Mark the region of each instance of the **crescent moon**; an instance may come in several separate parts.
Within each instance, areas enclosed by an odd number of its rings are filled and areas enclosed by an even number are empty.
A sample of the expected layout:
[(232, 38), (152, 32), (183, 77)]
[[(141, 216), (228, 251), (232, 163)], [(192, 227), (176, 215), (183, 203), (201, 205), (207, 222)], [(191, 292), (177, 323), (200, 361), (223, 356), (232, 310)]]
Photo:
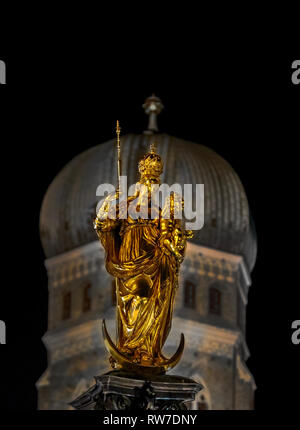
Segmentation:
[(184, 341), (184, 336), (182, 333), (181, 336), (180, 343), (177, 350), (174, 355), (170, 358), (161, 363), (157, 366), (144, 366), (133, 362), (127, 357), (122, 353), (120, 352), (111, 339), (107, 330), (105, 322), (105, 319), (103, 319), (102, 324), (102, 332), (105, 346), (109, 354), (114, 358), (116, 362), (120, 364), (124, 369), (143, 376), (146, 376), (146, 374), (152, 375), (156, 375), (163, 374), (168, 370), (174, 367), (179, 361), (183, 353), (185, 340)]

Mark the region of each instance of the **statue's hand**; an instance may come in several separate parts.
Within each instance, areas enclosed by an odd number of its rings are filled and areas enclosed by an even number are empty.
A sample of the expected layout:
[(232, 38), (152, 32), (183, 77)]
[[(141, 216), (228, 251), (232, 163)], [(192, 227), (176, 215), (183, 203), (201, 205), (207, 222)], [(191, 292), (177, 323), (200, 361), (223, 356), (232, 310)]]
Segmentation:
[(105, 219), (100, 219), (97, 217), (94, 222), (94, 229), (98, 232), (100, 232), (109, 231), (113, 229), (117, 226), (118, 222), (117, 220), (107, 218)]
[(94, 228), (96, 231), (100, 231), (102, 230), (104, 225), (104, 221), (99, 219), (100, 218), (96, 218), (94, 221), (93, 226), (94, 224)]

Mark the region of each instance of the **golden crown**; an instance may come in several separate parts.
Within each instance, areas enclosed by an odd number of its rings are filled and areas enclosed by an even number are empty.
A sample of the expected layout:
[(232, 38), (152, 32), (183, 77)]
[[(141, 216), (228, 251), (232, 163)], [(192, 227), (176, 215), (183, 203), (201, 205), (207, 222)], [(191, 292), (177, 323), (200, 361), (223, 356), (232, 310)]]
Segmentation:
[(150, 146), (150, 152), (144, 155), (144, 156), (139, 162), (138, 166), (139, 172), (141, 176), (140, 178), (140, 182), (144, 182), (147, 180), (158, 182), (159, 178), (163, 171), (163, 162), (161, 157), (156, 152), (156, 147), (157, 145), (154, 141)]

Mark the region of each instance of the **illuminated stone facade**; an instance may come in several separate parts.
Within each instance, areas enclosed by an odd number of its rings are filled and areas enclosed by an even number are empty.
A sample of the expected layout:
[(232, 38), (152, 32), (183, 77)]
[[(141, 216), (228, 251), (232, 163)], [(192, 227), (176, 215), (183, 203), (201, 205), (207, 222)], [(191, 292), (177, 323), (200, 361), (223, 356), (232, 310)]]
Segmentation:
[[(199, 380), (205, 387), (191, 407), (195, 408), (222, 409), (250, 409), (253, 405), (254, 381), (244, 362), (249, 355), (245, 340), (245, 309), (250, 278), (242, 257), (188, 243), (186, 258), (181, 271), (179, 288), (177, 293), (172, 330), (164, 349), (166, 353), (172, 354), (178, 345), (181, 331), (185, 334), (186, 346), (182, 360), (172, 373), (189, 376)], [(93, 376), (109, 370), (107, 353), (104, 348), (100, 327), (100, 317), (105, 318), (112, 334), (114, 332), (115, 316), (115, 307), (113, 303), (113, 292), (114, 284), (104, 267), (104, 252), (97, 241), (54, 258), (46, 260), (49, 279), (49, 329), (43, 340), (47, 346), (49, 361), (47, 370), (38, 383), (40, 409), (67, 409), (69, 401), (75, 398), (78, 392), (93, 383)], [(64, 296), (71, 292), (71, 311), (68, 318), (63, 319), (64, 307)], [(91, 309), (84, 310), (86, 286), (90, 286)], [(212, 288), (220, 292), (219, 309), (210, 294)], [(191, 295), (189, 290), (194, 288), (195, 292)]]

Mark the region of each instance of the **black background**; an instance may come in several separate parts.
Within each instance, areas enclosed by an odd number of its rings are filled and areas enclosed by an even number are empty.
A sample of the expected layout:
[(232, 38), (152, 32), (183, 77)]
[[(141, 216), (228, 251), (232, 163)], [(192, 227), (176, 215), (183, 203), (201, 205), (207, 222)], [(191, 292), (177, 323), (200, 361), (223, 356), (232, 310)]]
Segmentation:
[(41, 339), (47, 327), (47, 280), (39, 234), (39, 213), (43, 196), (52, 179), (69, 160), (82, 151), (114, 136), (115, 120), (120, 119), (123, 133), (143, 131), (148, 121), (141, 107), (146, 97), (153, 92), (161, 98), (165, 107), (159, 118), (160, 131), (209, 146), (226, 159), (238, 174), (245, 188), (256, 225), (258, 237), (258, 258), (252, 277), (247, 314), (247, 341), (251, 354), (247, 364), (255, 378), (257, 386), (255, 408), (261, 412), (276, 408), (280, 411), (296, 411), (298, 399), (300, 346), (291, 343), (291, 322), (300, 318), (298, 270), (298, 197), (299, 101), (300, 85), (296, 86), (291, 83), (291, 63), (300, 57), (299, 50), (293, 50), (294, 38), (287, 35), (285, 40), (267, 32), (257, 35), (251, 27), (247, 33), (221, 31), (216, 38), (214, 31), (203, 32), (191, 22), (166, 27), (158, 14), (153, 22), (142, 19), (137, 27), (126, 25), (120, 28), (117, 21), (101, 30), (105, 16), (91, 26), (77, 27), (58, 36), (54, 25), (49, 27), (50, 33), (40, 41), (40, 32), (34, 32), (24, 44), (21, 36), (8, 49), (0, 45), (0, 58), (7, 63), (7, 85), (0, 86), (1, 174), (2, 279), (0, 291), (0, 318), (7, 324), (7, 344), (0, 347), (2, 409), (35, 409), (37, 400), (35, 382), (46, 368), (47, 358)]

